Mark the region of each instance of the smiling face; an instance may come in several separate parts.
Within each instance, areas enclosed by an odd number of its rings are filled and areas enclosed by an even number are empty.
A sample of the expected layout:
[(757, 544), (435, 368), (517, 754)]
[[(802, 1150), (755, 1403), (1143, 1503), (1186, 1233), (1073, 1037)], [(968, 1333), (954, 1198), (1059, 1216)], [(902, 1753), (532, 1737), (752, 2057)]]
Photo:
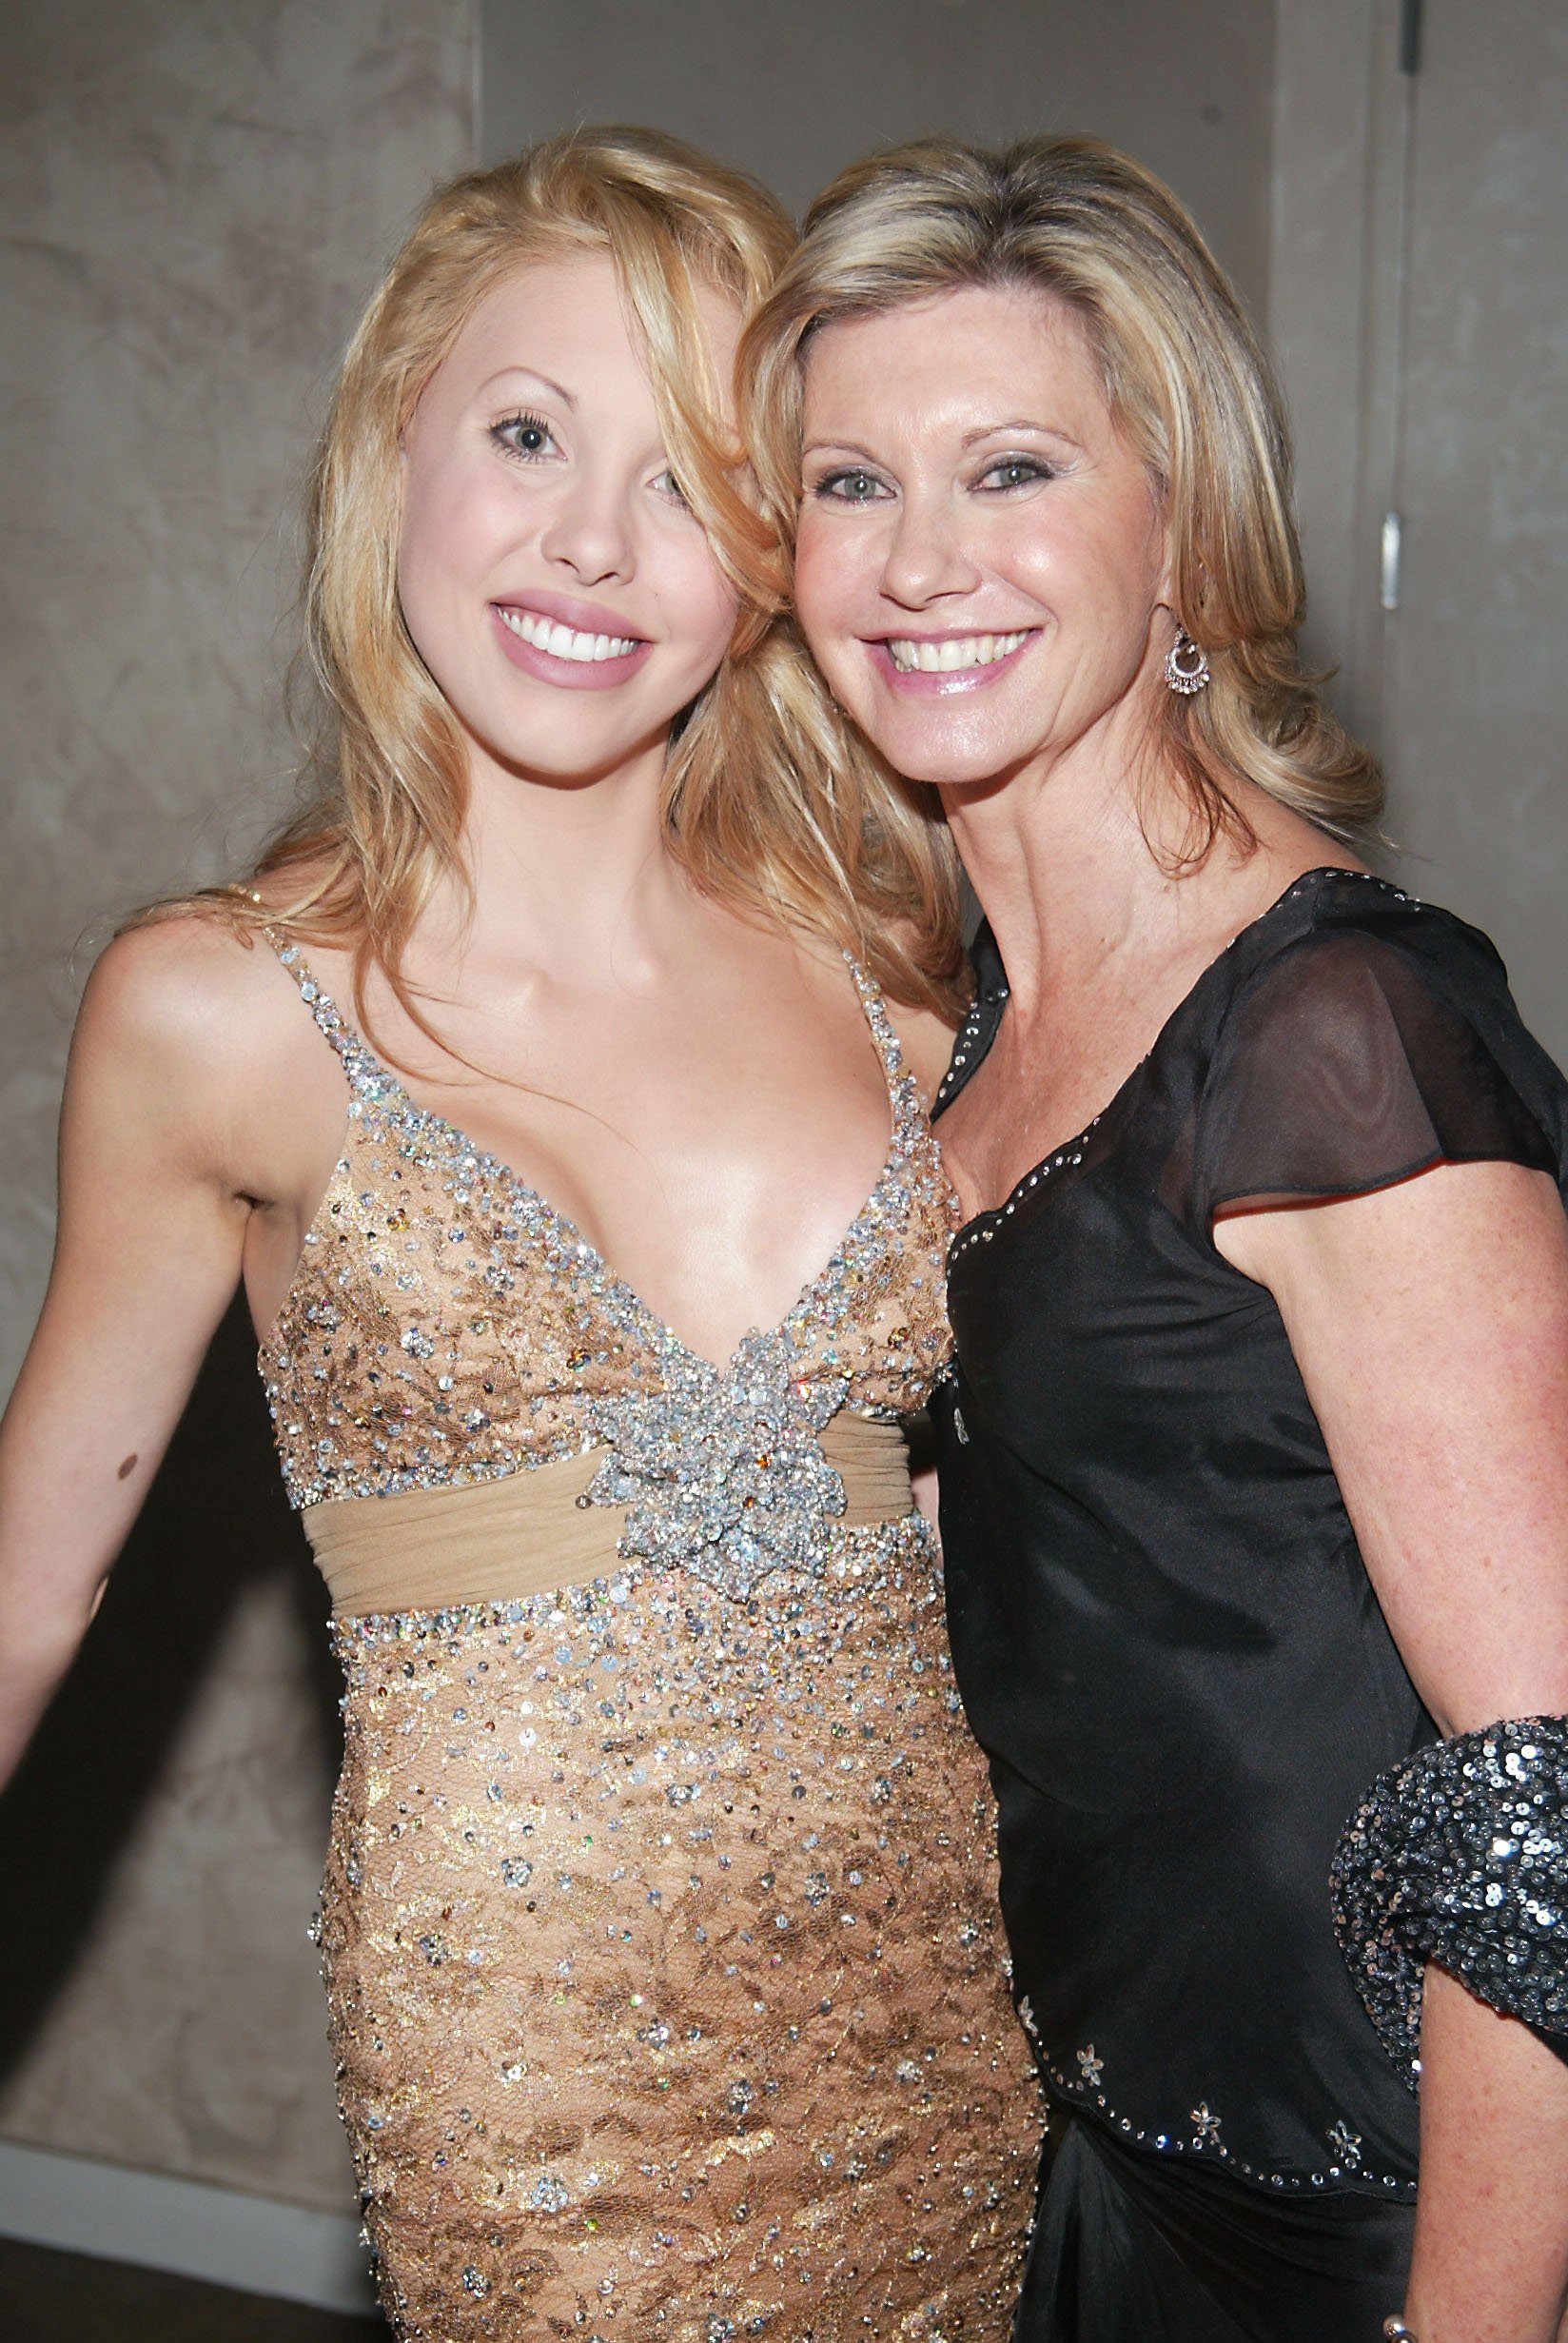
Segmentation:
[(1160, 667), (1170, 638), (1165, 534), (1147, 470), (1113, 423), (1085, 331), (1066, 305), (1039, 290), (969, 286), (923, 303), (823, 326), (809, 345), (796, 584), (798, 614), (815, 658), (836, 697), (900, 773), (954, 787), (989, 781), (1085, 747), (1103, 761), (1135, 758), (1160, 689)]
[[(479, 300), (420, 399), (402, 437), (403, 494), (398, 561), (400, 601), (411, 640), (467, 736), (472, 764), (561, 784), (588, 780), (662, 754), (672, 720), (715, 673), (731, 637), (737, 601), (670, 470), (650, 382), (628, 332), (617, 274), (607, 254), (521, 265)], [(728, 379), (739, 321), (733, 305), (715, 291), (703, 302), (717, 378)]]

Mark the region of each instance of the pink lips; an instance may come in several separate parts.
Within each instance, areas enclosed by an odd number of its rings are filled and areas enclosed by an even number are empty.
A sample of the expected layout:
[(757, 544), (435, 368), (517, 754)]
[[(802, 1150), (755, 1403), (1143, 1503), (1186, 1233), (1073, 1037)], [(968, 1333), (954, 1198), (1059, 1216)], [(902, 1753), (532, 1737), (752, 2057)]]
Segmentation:
[(638, 639), (632, 651), (595, 661), (570, 660), (530, 642), (513, 630), (501, 614), (503, 608), (530, 614), (582, 633), (629, 639), (636, 631), (615, 613), (543, 589), (491, 607), (493, 628), (503, 654), (521, 672), (564, 690), (609, 690), (622, 683), (645, 662), (653, 644)]
[[(872, 663), (884, 683), (896, 694), (912, 697), (950, 697), (985, 688), (1005, 675), (1030, 648), (1039, 630), (1029, 630), (1024, 640), (1001, 658), (981, 665), (937, 673), (900, 670), (894, 663), (886, 638), (863, 639)], [(967, 640), (975, 634), (1010, 632), (1016, 630), (973, 628), (942, 636), (901, 636), (899, 640)]]

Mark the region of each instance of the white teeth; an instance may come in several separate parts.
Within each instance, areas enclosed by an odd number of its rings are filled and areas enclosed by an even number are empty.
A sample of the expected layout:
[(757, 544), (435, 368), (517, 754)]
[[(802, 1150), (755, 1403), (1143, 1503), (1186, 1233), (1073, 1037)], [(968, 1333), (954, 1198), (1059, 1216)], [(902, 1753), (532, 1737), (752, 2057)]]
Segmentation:
[(558, 658), (581, 664), (627, 656), (638, 646), (638, 638), (616, 638), (603, 634), (579, 633), (526, 610), (497, 605), (501, 620), (521, 639)]
[(993, 663), (1010, 654), (1026, 640), (1029, 629), (1006, 634), (990, 634), (942, 640), (889, 639), (887, 646), (895, 668), (900, 672), (947, 673)]

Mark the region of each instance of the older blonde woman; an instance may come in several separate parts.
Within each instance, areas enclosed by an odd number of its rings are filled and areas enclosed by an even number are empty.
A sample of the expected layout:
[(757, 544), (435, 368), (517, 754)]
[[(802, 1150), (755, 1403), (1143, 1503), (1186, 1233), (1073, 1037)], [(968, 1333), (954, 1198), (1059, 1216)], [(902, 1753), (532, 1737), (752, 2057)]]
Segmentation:
[(767, 541), (735, 482), (729, 359), (791, 238), (763, 191), (655, 134), (616, 131), (559, 140), (438, 195), (391, 270), (347, 356), (314, 500), (313, 643), (337, 720), (322, 794), (236, 896), (175, 910), (120, 937), (92, 977), (72, 1061), (56, 1274), (0, 1448), (0, 1712), (10, 1759), (68, 1660), (237, 1278), (250, 1297), (285, 1474), (332, 1589), (347, 1724), (323, 1902), (323, 1949), (342, 2096), (390, 2315), (404, 2337), (990, 2335), (1012, 2291), (1036, 2140), (994, 1937), (990, 1802), (951, 1692), (932, 1542), (911, 1505), (898, 1414), (921, 1402), (948, 1348), (940, 1290), (950, 1210), (922, 1100), (948, 1048), (958, 939), (929, 815), (818, 759), (833, 719), (756, 603)]
[(1496, 954), (1475, 932), (1370, 875), (1347, 841), (1379, 808), (1377, 773), (1321, 706), (1293, 647), (1303, 603), (1283, 416), (1251, 332), (1189, 218), (1156, 180), (1094, 142), (1026, 145), (999, 155), (937, 141), (872, 158), (828, 189), (744, 348), (752, 431), (771, 509), (795, 539), (798, 614), (824, 676), (891, 767), (937, 787), (984, 913), (976, 997), (944, 1089), (940, 1132), (968, 1215), (951, 1254), (956, 1373), (941, 1408), (943, 1521), (955, 1664), (1000, 1796), (1003, 1899), (1022, 2007), (1056, 2112), (1018, 2336), (1031, 2343), (1341, 2343), (1416, 2332), (1421, 2343), (1551, 2343), (1568, 2285), (1568, 1230), (1562, 1204), (1568, 1090), (1518, 1021)]

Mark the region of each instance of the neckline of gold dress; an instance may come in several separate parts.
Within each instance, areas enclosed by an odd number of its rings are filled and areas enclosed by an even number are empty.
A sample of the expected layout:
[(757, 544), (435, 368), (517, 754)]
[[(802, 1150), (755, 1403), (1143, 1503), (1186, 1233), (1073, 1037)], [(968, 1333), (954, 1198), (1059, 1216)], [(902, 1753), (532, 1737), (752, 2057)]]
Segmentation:
[[(344, 1019), (333, 997), (314, 975), (299, 948), (271, 928), (262, 930), (268, 942), (293, 978), (318, 1027), (339, 1056), (353, 1100), (392, 1111), (404, 1132), (422, 1135), (481, 1180), (503, 1189), (523, 1206), (522, 1225), (536, 1242), (547, 1234), (573, 1255), (629, 1331), (635, 1329), (656, 1354), (723, 1378), (749, 1347), (782, 1336), (821, 1299), (847, 1261), (876, 1230), (923, 1117), (918, 1089), (878, 984), (847, 950), (843, 955), (869, 1027), (888, 1090), (891, 1116), (890, 1144), (872, 1188), (825, 1261), (807, 1279), (787, 1309), (767, 1329), (749, 1328), (722, 1363), (687, 1344), (560, 1209), (505, 1160), (478, 1146), (457, 1123), (420, 1103)], [(292, 1281), (259, 1344), (264, 1355), (270, 1349), (304, 1280), (310, 1235), (316, 1234), (331, 1192), (330, 1184), (315, 1213)], [(334, 1174), (348, 1168), (347, 1134)]]

